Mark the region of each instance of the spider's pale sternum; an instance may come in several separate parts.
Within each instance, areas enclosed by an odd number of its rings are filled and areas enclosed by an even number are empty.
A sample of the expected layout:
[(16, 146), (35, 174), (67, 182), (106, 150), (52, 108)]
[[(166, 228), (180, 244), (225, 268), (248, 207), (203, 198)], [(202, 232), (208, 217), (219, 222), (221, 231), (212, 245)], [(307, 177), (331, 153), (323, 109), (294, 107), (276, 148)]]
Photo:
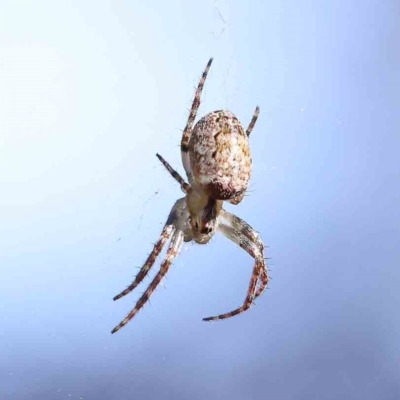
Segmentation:
[(174, 259), (178, 254), (184, 242), (194, 241), (199, 244), (206, 244), (217, 231), (238, 245), (254, 258), (255, 262), (247, 294), (242, 306), (228, 313), (202, 319), (208, 321), (228, 318), (241, 313), (250, 308), (254, 301), (265, 289), (269, 280), (264, 255), (264, 245), (258, 233), (243, 220), (223, 209), (223, 200), (236, 205), (241, 202), (247, 189), (251, 174), (252, 163), (248, 138), (258, 118), (259, 110), (257, 106), (246, 132), (233, 112), (223, 110), (211, 112), (202, 118), (193, 126), (200, 103), (201, 94), (207, 75), (212, 63), (210, 59), (198, 85), (186, 126), (183, 132), (181, 144), (182, 163), (188, 178), (188, 184), (158, 153), (157, 156), (169, 172), (181, 186), (186, 196), (176, 201), (171, 211), (158, 241), (131, 285), (114, 298), (114, 301), (128, 294), (139, 285), (152, 267), (165, 244), (170, 240), (166, 256), (159, 271), (132, 310), (121, 323), (113, 329), (112, 333), (116, 332), (129, 322), (146, 303), (169, 269)]

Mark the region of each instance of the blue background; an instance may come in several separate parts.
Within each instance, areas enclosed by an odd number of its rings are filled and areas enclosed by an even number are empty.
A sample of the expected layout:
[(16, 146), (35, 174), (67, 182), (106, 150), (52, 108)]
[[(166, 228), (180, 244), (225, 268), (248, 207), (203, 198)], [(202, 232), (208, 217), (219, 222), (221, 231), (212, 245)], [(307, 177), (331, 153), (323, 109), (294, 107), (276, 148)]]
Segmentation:
[[(399, 53), (399, 3), (395, 1), (191, 1), (1, 1), (0, 10), (0, 399), (8, 399), (266, 399), (400, 399), (400, 268)], [(164, 283), (168, 290), (159, 289), (138, 316), (114, 336), (109, 332), (129, 311), (149, 281), (116, 304), (111, 298), (128, 285), (148, 255), (176, 198), (183, 196), (178, 186), (154, 156), (157, 151), (182, 173), (178, 143), (199, 78), (210, 56), (215, 59), (204, 90), (199, 115), (221, 108), (230, 109), (247, 125), (257, 104), (262, 112), (252, 135), (253, 173), (249, 194), (239, 206), (227, 206), (259, 231), (266, 245), (272, 279), (268, 290), (248, 313), (223, 322), (203, 323), (201, 318), (235, 309), (244, 299), (253, 264), (251, 257), (220, 235), (207, 246), (186, 244)]]

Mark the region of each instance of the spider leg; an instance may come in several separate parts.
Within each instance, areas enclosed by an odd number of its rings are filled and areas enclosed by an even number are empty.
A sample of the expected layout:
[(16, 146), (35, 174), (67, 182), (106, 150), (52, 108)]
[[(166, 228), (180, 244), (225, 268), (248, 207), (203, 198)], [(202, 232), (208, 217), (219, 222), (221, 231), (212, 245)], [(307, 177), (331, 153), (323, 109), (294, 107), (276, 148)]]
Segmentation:
[(189, 142), (192, 129), (194, 121), (195, 120), (198, 108), (199, 108), (201, 95), (207, 75), (211, 66), (213, 59), (211, 58), (208, 63), (205, 69), (199, 82), (191, 108), (187, 123), (184, 129), (181, 141), (181, 150), (182, 162), (188, 178), (190, 184), (192, 180), (192, 175), (190, 165), (190, 161), (188, 152), (189, 150)]
[(242, 306), (230, 312), (216, 316), (203, 318), (203, 321), (212, 321), (229, 318), (242, 313), (250, 308), (255, 298), (261, 293), (260, 288), (257, 288), (257, 283), (261, 276), (264, 268), (265, 270), (265, 261), (263, 257), (263, 254), (255, 243), (251, 241), (243, 234), (229, 225), (222, 223), (219, 224), (218, 230), (228, 238), (238, 245), (251, 255), (255, 260), (253, 271), (250, 281), (246, 297)]
[(258, 106), (257, 106), (253, 114), (252, 120), (251, 121), (246, 131), (247, 136), (249, 136), (251, 133), (254, 127), (259, 115), (260, 110)]
[(150, 270), (158, 256), (162, 250), (166, 243), (170, 238), (174, 231), (175, 227), (172, 223), (165, 225), (160, 235), (159, 240), (155, 244), (153, 250), (148, 257), (146, 261), (135, 278), (131, 285), (130, 285), (124, 290), (113, 298), (114, 302), (119, 299), (128, 294), (138, 286), (146, 276)]
[(112, 331), (112, 333), (115, 333), (128, 323), (139, 311), (146, 303), (155, 290), (162, 280), (167, 273), (174, 259), (178, 255), (183, 243), (184, 233), (180, 230), (176, 230), (172, 237), (170, 244), (167, 251), (166, 257), (161, 266), (159, 271), (154, 278), (146, 290), (137, 302), (135, 306), (125, 319), (120, 322)]
[(220, 216), (226, 221), (228, 225), (237, 230), (246, 236), (250, 240), (255, 243), (262, 253), (264, 250), (264, 245), (259, 235), (255, 229), (250, 226), (247, 222), (235, 215), (225, 210), (221, 210)]
[(259, 271), (258, 284), (254, 298), (255, 299), (263, 293), (267, 286), (269, 279), (267, 268), (264, 256), (264, 246), (257, 232), (248, 224), (245, 221), (234, 215), (225, 211), (223, 215), (224, 218), (230, 217), (231, 221), (228, 220), (228, 224), (221, 223), (222, 233), (231, 240), (242, 248), (256, 260), (260, 260), (260, 264), (261, 270)]
[(119, 299), (129, 293), (137, 287), (147, 275), (168, 240), (169, 240), (176, 229), (184, 231), (185, 229), (185, 222), (187, 218), (185, 203), (185, 197), (177, 200), (171, 210), (166, 223), (160, 235), (159, 240), (155, 244), (152, 251), (148, 257), (145, 263), (135, 278), (135, 279), (131, 285), (119, 294), (113, 298), (114, 301)]
[(191, 189), (190, 185), (187, 183), (185, 181), (178, 172), (173, 169), (170, 165), (161, 155), (157, 153), (156, 155), (161, 162), (167, 170), (172, 176), (181, 186), (182, 191), (186, 194), (190, 193)]
[[(230, 226), (238, 231), (242, 234), (258, 247), (261, 253), (264, 254), (264, 245), (257, 231), (253, 228), (245, 221), (235, 215), (224, 210), (222, 210), (220, 215), (226, 222)], [(260, 285), (256, 293), (257, 298), (265, 289), (268, 283), (269, 278), (266, 264), (264, 262), (264, 267), (261, 272), (260, 277)]]

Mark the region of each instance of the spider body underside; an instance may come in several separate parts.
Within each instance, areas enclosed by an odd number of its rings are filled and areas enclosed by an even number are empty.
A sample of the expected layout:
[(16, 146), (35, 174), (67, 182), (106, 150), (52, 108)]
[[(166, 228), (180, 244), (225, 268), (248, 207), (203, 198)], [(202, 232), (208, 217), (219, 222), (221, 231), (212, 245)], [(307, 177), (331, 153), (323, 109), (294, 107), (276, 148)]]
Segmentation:
[(223, 110), (211, 112), (202, 118), (193, 126), (200, 103), (201, 93), (213, 59), (210, 59), (203, 73), (197, 88), (186, 126), (183, 132), (181, 143), (182, 163), (188, 179), (188, 184), (158, 153), (157, 156), (171, 175), (180, 184), (185, 196), (177, 200), (172, 208), (159, 238), (145, 263), (136, 276), (132, 284), (114, 298), (116, 300), (128, 294), (139, 285), (148, 273), (165, 245), (170, 241), (165, 258), (159, 270), (130, 313), (111, 331), (114, 333), (121, 329), (140, 311), (167, 273), (173, 261), (179, 253), (184, 242), (194, 241), (199, 244), (207, 244), (213, 235), (218, 231), (246, 251), (255, 261), (246, 297), (242, 306), (228, 313), (202, 319), (206, 322), (228, 318), (239, 314), (250, 308), (256, 298), (261, 295), (266, 288), (269, 280), (264, 254), (264, 245), (258, 233), (243, 220), (223, 209), (223, 200), (235, 204), (240, 204), (248, 187), (251, 174), (252, 162), (248, 138), (258, 118), (260, 108), (256, 107), (253, 117), (246, 131), (233, 113)]

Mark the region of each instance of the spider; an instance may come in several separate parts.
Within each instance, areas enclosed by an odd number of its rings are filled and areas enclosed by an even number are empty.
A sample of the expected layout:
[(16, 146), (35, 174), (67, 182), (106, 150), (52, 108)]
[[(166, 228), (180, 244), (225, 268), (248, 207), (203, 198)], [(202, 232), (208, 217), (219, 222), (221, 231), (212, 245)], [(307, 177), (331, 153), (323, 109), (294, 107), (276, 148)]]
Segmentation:
[(258, 233), (245, 221), (223, 209), (223, 200), (235, 205), (241, 202), (247, 189), (251, 173), (252, 162), (248, 139), (259, 116), (259, 106), (255, 110), (246, 132), (233, 112), (221, 110), (212, 112), (202, 118), (193, 126), (200, 103), (200, 99), (203, 87), (213, 60), (211, 57), (199, 82), (181, 141), (181, 151), (182, 163), (188, 179), (188, 183), (170, 165), (160, 154), (156, 155), (167, 170), (180, 185), (185, 197), (178, 199), (172, 208), (160, 236), (148, 258), (131, 285), (113, 298), (117, 300), (128, 294), (139, 285), (149, 272), (166, 243), (170, 240), (165, 259), (162, 263), (160, 269), (133, 309), (112, 331), (113, 334), (126, 325), (143, 307), (167, 273), (173, 261), (179, 253), (184, 242), (194, 241), (199, 244), (207, 244), (217, 231), (245, 250), (255, 261), (251, 278), (246, 297), (242, 306), (230, 312), (202, 319), (205, 321), (219, 320), (235, 316), (249, 309), (257, 297), (261, 295), (266, 288), (269, 279), (264, 254), (264, 245)]

